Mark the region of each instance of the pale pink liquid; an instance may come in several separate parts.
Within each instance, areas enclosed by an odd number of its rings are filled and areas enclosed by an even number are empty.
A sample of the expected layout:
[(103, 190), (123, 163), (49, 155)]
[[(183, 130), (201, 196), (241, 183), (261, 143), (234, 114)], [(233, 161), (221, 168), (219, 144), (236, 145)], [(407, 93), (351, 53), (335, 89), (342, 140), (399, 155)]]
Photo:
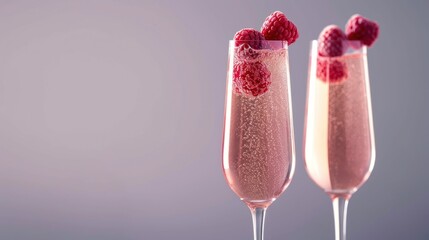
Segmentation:
[[(328, 83), (316, 78), (315, 72), (310, 72), (309, 86), (307, 96), (307, 110), (304, 143), (304, 153), (307, 172), (318, 185), (332, 196), (341, 196), (350, 197), (368, 178), (374, 165), (375, 155), (372, 121), (366, 58), (366, 54), (360, 53), (358, 54), (348, 54), (337, 59), (346, 63), (348, 70), (348, 78), (338, 83)], [(314, 69), (315, 65), (309, 68)]]
[[(285, 190), (293, 174), (294, 158), (293, 133), (292, 129), (289, 88), (289, 77), (287, 55), (287, 49), (281, 49), (273, 51), (265, 50), (265, 55), (258, 59), (266, 65), (271, 73), (271, 79), (272, 83), (267, 92), (262, 95), (255, 97), (238, 94), (232, 91), (231, 78), (228, 83), (225, 116), (225, 121), (223, 151), (223, 165), (225, 177), (233, 191), (245, 202), (251, 207), (267, 207)], [(227, 77), (231, 77), (231, 72)]]

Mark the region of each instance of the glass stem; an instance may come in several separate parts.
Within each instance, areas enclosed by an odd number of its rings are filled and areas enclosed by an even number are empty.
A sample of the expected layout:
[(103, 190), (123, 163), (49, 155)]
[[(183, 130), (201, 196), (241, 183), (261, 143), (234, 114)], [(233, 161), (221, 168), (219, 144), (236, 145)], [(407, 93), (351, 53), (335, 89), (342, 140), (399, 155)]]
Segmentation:
[(255, 207), (257, 208), (250, 208), (252, 214), (253, 226), (254, 236), (254, 240), (263, 240), (264, 230), (264, 225), (266, 210), (266, 208), (261, 208)]
[(338, 240), (346, 240), (346, 228), (347, 212), (348, 202), (349, 202), (348, 198), (340, 197), (334, 197), (332, 200), (333, 204), (333, 208), (335, 227), (335, 239)]

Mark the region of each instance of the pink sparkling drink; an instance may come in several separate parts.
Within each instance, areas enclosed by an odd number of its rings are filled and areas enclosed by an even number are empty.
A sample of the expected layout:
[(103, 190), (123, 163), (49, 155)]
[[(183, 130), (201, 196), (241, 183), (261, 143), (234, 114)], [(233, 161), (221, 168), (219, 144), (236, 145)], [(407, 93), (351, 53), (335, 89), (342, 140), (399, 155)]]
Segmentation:
[[(225, 110), (223, 145), (223, 170), (228, 183), (233, 191), (251, 208), (266, 208), (287, 188), (293, 174), (295, 157), (294, 147), (290, 93), (289, 71), (287, 46), (286, 42), (278, 41), (269, 41), (272, 49), (253, 50), (249, 59), (242, 60), (239, 56), (232, 40), (230, 44)], [(256, 63), (260, 66), (264, 66), (269, 77), (263, 85), (263, 89), (258, 91), (257, 96), (237, 90), (237, 84), (234, 80), (234, 64), (241, 60), (246, 64)]]
[[(304, 155), (307, 172), (314, 182), (332, 197), (343, 197), (347, 199), (367, 180), (373, 168), (375, 160), (375, 151), (370, 94), (369, 88), (366, 51), (366, 47), (339, 57), (331, 58), (326, 60), (343, 64), (345, 77), (338, 81), (329, 81), (318, 76), (317, 70), (317, 42), (313, 42), (309, 72), (307, 97), (306, 118), (304, 137)], [(319, 61), (324, 59), (319, 56)]]

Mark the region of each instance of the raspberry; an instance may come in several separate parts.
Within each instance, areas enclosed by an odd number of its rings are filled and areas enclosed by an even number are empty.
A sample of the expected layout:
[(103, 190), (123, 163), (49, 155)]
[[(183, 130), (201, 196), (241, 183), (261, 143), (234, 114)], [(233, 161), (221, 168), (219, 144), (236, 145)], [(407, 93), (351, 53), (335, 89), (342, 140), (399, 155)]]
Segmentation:
[(343, 45), (345, 40), (346, 40), (345, 34), (343, 32), (338, 26), (334, 25), (330, 25), (324, 28), (319, 36), (318, 43), (318, 52), (320, 56), (329, 57), (334, 57), (343, 55), (345, 49)]
[(379, 31), (379, 27), (377, 23), (361, 16), (357, 14), (354, 14), (348, 21), (346, 25), (346, 34), (348, 39), (351, 40), (359, 40), (365, 45), (370, 46), (374, 43), (378, 36)]
[(263, 35), (258, 31), (254, 29), (249, 28), (245, 28), (237, 32), (234, 37), (235, 42), (235, 46), (239, 46), (244, 43), (248, 44), (251, 48), (256, 49), (261, 49), (265, 47), (265, 39)]
[[(348, 77), (348, 73), (347, 66), (345, 63), (338, 60), (333, 60), (321, 58), (317, 58), (317, 78), (325, 82), (335, 83), (345, 79)], [(328, 73), (329, 71), (329, 75), (328, 77)]]
[(256, 59), (259, 55), (259, 53), (252, 48), (250, 46), (248, 43), (243, 43), (245, 44), (241, 44), (237, 49), (236, 47), (236, 54), (235, 52), (236, 57), (240, 60), (252, 60)]
[(271, 85), (270, 76), (271, 74), (267, 68), (263, 63), (259, 62), (254, 62), (238, 61), (234, 63), (233, 72), (233, 79), (234, 89), (236, 93), (244, 93), (255, 97), (260, 95), (268, 91), (268, 87)]
[(291, 21), (289, 21), (283, 13), (279, 11), (275, 11), (270, 15), (266, 18), (261, 29), (263, 36), (268, 40), (283, 40), (288, 42), (288, 46), (295, 42), (299, 35), (297, 28)]

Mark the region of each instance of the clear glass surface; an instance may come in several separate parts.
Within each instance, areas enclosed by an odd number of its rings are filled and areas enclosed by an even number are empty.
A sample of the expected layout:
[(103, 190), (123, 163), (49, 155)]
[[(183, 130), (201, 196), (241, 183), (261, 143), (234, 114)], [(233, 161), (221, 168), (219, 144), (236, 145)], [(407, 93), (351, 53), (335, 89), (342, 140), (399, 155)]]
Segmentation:
[[(290, 182), (294, 171), (295, 161), (294, 139), (292, 119), (287, 43), (283, 41), (265, 41), (263, 45), (267, 47), (259, 50), (249, 49), (243, 51), (236, 47), (234, 41), (230, 41), (227, 76), (223, 144), (223, 158), (222, 165), (225, 177), (230, 187), (251, 210), (253, 216), (255, 240), (263, 239), (263, 228), (265, 211), (272, 202), (282, 194)], [(240, 82), (237, 80), (240, 76), (247, 81)]]
[(346, 216), (348, 202), (353, 193), (357, 191), (359, 187), (363, 185), (370, 175), (375, 163), (375, 148), (367, 58), (367, 48), (356, 42), (348, 41), (346, 54), (338, 57), (319, 57), (317, 50), (317, 41), (312, 41), (311, 46), (307, 88), (307, 101), (304, 131), (304, 157), (307, 172), (311, 179), (332, 198), (334, 210), (336, 230), (336, 240), (345, 240)]

